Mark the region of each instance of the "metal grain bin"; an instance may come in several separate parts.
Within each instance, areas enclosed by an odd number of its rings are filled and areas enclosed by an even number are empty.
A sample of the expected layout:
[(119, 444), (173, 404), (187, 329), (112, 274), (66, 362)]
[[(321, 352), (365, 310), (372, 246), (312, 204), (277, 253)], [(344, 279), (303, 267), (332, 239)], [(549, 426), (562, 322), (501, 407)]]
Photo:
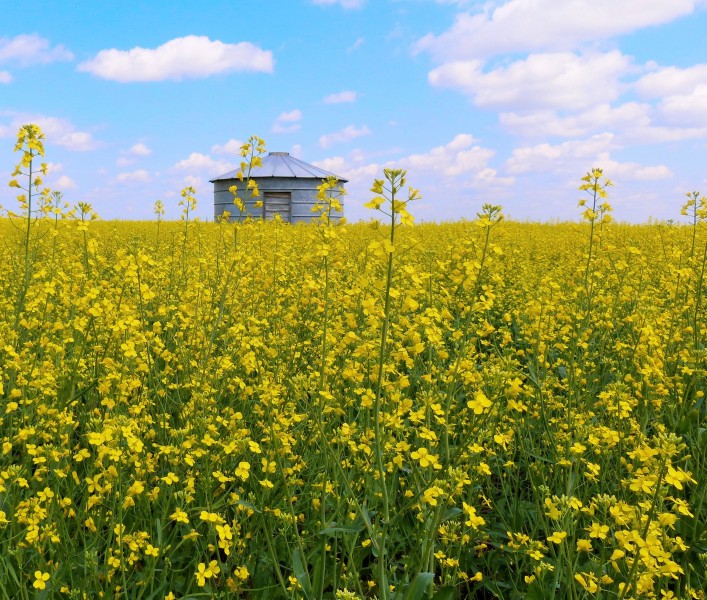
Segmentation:
[[(325, 178), (334, 175), (342, 186), (347, 180), (291, 156), (286, 152), (272, 152), (262, 158), (262, 166), (254, 168), (251, 172), (251, 178), (257, 182), (260, 193), (260, 198), (253, 198), (246, 188), (245, 181), (240, 181), (237, 177), (237, 169), (224, 174), (210, 181), (214, 184), (214, 216), (216, 220), (226, 211), (230, 212), (231, 220), (239, 220), (238, 210), (233, 203), (233, 196), (229, 189), (235, 184), (238, 188), (238, 195), (244, 202), (246, 209), (242, 219), (249, 215), (255, 218), (272, 219), (278, 213), (283, 221), (294, 223), (301, 222), (308, 222), (315, 216), (311, 209), (316, 203), (317, 188)], [(339, 220), (344, 214), (332, 214), (333, 220)], [(259, 199), (264, 204), (256, 209), (255, 204)], [(343, 208), (343, 197), (339, 199)]]

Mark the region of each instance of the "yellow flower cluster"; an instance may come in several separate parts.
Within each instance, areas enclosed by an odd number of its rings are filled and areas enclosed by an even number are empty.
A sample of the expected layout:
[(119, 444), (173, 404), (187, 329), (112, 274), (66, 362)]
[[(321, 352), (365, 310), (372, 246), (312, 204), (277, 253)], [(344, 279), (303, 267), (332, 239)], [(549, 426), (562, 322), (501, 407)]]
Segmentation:
[[(707, 450), (704, 441), (707, 334), (703, 222), (634, 226), (611, 223), (602, 172), (592, 172), (581, 186), (593, 202), (585, 224), (534, 225), (502, 221), (499, 207), (485, 206), (473, 222), (413, 225), (410, 203), (419, 196), (411, 189), (399, 200), (405, 173), (393, 170), (374, 183), (372, 207), (391, 218), (387, 224), (334, 225), (329, 217), (341, 194), (332, 181), (322, 184), (315, 223), (299, 226), (254, 220), (208, 224), (189, 219), (197, 198), (193, 189), (184, 191), (182, 222), (101, 223), (87, 204), (54, 218), (0, 220), (0, 259), (7, 269), (0, 286), (0, 582), (8, 597), (22, 597), (29, 588), (70, 597), (264, 597), (386, 597), (409, 590), (417, 598), (436, 587), (447, 597), (485, 597), (543, 597), (548, 589), (558, 598), (704, 598)], [(27, 188), (22, 177), (40, 147), (37, 132), (29, 131), (20, 144), (32, 145), (11, 186)]]

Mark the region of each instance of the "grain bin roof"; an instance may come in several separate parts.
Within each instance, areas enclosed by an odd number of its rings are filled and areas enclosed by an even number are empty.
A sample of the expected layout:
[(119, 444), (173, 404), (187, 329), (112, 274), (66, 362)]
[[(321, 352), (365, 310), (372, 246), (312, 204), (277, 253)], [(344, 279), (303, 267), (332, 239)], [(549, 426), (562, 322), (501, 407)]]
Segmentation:
[[(324, 179), (330, 176), (336, 177), (342, 182), (346, 184), (347, 180), (327, 171), (290, 156), (288, 152), (272, 152), (262, 158), (262, 166), (252, 169), (250, 174), (251, 178), (259, 178), (270, 177)], [(217, 177), (209, 181), (213, 182), (221, 180), (236, 179), (239, 169), (235, 169)]]

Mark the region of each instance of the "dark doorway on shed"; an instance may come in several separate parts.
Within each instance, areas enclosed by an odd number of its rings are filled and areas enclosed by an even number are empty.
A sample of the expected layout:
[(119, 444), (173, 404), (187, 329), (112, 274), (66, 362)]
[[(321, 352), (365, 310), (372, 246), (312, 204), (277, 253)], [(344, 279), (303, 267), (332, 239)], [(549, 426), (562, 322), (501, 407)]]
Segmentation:
[(272, 220), (277, 213), (283, 221), (290, 222), (291, 218), (291, 192), (264, 192), (263, 205), (263, 215), (266, 220)]

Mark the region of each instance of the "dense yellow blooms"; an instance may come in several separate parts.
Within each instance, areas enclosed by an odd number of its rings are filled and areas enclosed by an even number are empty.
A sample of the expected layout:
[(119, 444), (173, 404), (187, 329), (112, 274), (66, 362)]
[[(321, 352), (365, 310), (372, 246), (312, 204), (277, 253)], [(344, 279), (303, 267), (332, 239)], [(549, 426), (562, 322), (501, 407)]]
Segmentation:
[[(0, 581), (10, 598), (30, 589), (78, 597), (187, 597), (192, 594), (247, 598), (265, 589), (269, 597), (370, 597), (427, 585), (464, 597), (518, 597), (553, 590), (556, 598), (704, 598), (707, 449), (705, 445), (705, 235), (699, 196), (692, 197), (693, 222), (688, 227), (667, 223), (634, 226), (611, 223), (602, 172), (591, 172), (581, 188), (591, 194), (586, 223), (545, 225), (502, 222), (499, 207), (487, 206), (473, 222), (413, 225), (408, 203), (418, 197), (414, 189), (391, 201), (390, 184), (401, 192), (405, 174), (396, 170), (374, 184), (371, 207), (390, 216), (392, 222), (334, 226), (329, 218), (341, 193), (330, 180), (321, 186), (315, 223), (293, 226), (281, 222), (203, 223), (191, 219), (197, 194), (184, 190), (181, 221), (155, 223), (102, 223), (87, 205), (17, 227), (18, 216), (0, 221), (0, 257), (8, 275), (0, 280)], [(11, 186), (25, 186), (23, 158)]]

